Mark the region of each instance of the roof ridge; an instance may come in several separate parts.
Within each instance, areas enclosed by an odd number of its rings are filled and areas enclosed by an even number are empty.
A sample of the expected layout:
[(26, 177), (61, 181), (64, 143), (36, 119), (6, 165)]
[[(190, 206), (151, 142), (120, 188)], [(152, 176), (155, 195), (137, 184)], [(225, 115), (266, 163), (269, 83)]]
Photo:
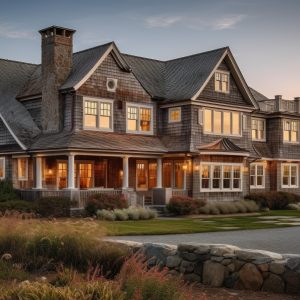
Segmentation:
[(126, 56), (130, 56), (143, 59), (155, 61), (163, 63), (167, 62), (162, 60), (146, 57), (141, 56), (125, 53), (121, 53), (121, 54)]
[(114, 41), (113, 41), (100, 45), (89, 48), (75, 52), (73, 52), (73, 55), (76, 54), (88, 51), (101, 47), (106, 46), (110, 44), (114, 44)]
[(0, 58), (0, 60), (9, 62), (18, 63), (26, 64), (31, 65), (38, 66), (39, 64), (32, 63), (21, 61), (14, 60), (10, 59)]

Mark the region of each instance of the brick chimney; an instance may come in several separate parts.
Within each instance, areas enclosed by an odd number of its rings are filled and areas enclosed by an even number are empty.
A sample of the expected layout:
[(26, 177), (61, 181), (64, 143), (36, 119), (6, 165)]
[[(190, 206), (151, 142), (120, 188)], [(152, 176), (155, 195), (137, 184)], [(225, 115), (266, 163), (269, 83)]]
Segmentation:
[(73, 36), (75, 30), (54, 26), (49, 27), (39, 31), (41, 35), (42, 61), (42, 110), (41, 114), (42, 122), (42, 128), (44, 132), (57, 132), (60, 130), (62, 121), (62, 105), (59, 92), (59, 88), (65, 81), (69, 75), (72, 68), (73, 40)]

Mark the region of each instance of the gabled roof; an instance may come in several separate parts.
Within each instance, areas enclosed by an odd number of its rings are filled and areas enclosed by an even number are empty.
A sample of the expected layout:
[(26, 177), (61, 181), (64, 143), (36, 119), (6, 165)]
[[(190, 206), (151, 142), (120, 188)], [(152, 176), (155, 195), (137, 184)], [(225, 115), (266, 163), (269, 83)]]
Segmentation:
[(256, 101), (265, 101), (270, 99), (268, 98), (256, 90), (250, 87), (249, 87), (252, 94)]
[(26, 149), (32, 139), (40, 133), (40, 131), (29, 113), (23, 105), (15, 99), (18, 92), (36, 69), (37, 65), (0, 59), (0, 117), (19, 145), (24, 149)]

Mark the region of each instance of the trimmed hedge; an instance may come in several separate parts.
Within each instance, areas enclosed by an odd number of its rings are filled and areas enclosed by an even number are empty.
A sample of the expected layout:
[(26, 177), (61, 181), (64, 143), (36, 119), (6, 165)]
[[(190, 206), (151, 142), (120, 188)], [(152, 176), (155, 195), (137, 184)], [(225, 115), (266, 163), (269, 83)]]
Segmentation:
[(300, 196), (296, 194), (292, 193), (279, 191), (280, 192), (274, 191), (269, 192), (251, 193), (249, 195), (245, 196), (245, 199), (252, 200), (256, 202), (262, 208), (268, 208), (272, 210), (279, 210), (286, 209), (289, 204), (296, 203), (300, 202)]
[(36, 201), (36, 212), (42, 216), (43, 217), (68, 217), (70, 216), (70, 212), (71, 202), (69, 198), (65, 197), (44, 197)]
[(0, 202), (0, 210), (1, 212), (5, 212), (7, 210), (14, 210), (20, 212), (34, 212), (36, 211), (36, 207), (35, 203), (27, 201), (19, 200), (12, 200), (10, 201)]
[(176, 215), (181, 215), (198, 214), (201, 207), (203, 207), (206, 203), (206, 201), (202, 200), (193, 199), (193, 198), (186, 196), (173, 196), (167, 206), (167, 209), (172, 213)]

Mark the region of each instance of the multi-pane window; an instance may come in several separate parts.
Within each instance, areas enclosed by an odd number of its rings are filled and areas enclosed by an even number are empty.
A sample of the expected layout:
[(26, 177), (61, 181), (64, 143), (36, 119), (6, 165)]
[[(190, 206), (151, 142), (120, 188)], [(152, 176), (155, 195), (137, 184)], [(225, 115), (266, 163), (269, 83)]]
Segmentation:
[(252, 139), (255, 140), (265, 140), (265, 120), (263, 119), (258, 119), (252, 118), (251, 123), (252, 135)]
[(182, 121), (181, 120), (181, 107), (175, 107), (173, 108), (169, 108), (168, 113), (168, 117), (169, 123), (178, 122)]
[(186, 188), (185, 184), (185, 180), (187, 168), (187, 164), (182, 160), (169, 160), (163, 162), (163, 172), (162, 176), (163, 182), (163, 187), (167, 188), (184, 189)]
[(225, 72), (224, 72), (219, 71), (215, 72), (215, 91), (226, 93), (230, 92), (229, 91), (229, 73)]
[(296, 164), (282, 164), (282, 187), (287, 188), (293, 188), (298, 187), (298, 165)]
[(6, 158), (2, 157), (0, 159), (0, 180), (5, 178), (5, 159)]
[(265, 184), (264, 165), (261, 163), (254, 164), (256, 163), (250, 165), (250, 187), (253, 188), (264, 188)]
[(18, 174), (18, 180), (27, 180), (28, 176), (28, 162), (27, 158), (18, 158), (17, 162), (18, 170), (17, 168)]
[(292, 120), (284, 120), (283, 123), (283, 138), (285, 142), (288, 142), (295, 143), (299, 141), (299, 135), (298, 133), (299, 129), (299, 125), (298, 121)]
[(68, 166), (67, 162), (58, 162), (57, 169), (57, 177), (58, 185), (59, 189), (67, 188), (67, 172)]
[(241, 117), (239, 112), (223, 111), (209, 109), (205, 109), (204, 112), (204, 131), (205, 133), (209, 133), (221, 135), (240, 135), (241, 131), (241, 123), (240, 119)]
[(84, 127), (89, 128), (97, 128), (105, 130), (112, 130), (112, 112), (113, 110), (112, 106), (112, 102), (108, 101), (99, 101), (85, 100), (84, 105)]
[(127, 132), (144, 133), (151, 133), (153, 124), (152, 123), (152, 108), (148, 107), (131, 105), (127, 106)]
[(223, 191), (241, 191), (242, 171), (242, 165), (238, 164), (237, 165), (227, 164), (204, 163), (201, 167), (201, 190), (212, 191), (220, 190)]

